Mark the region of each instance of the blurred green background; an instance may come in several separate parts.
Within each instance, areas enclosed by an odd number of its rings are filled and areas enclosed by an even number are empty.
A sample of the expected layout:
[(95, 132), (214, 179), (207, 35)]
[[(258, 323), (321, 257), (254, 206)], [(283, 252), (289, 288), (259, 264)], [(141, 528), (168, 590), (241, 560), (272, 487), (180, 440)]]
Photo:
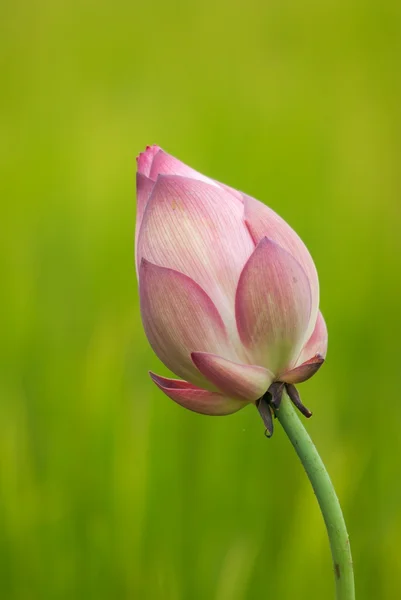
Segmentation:
[(1, 115), (0, 120), (1, 207), (0, 382), (0, 595), (3, 600), (137, 599), (176, 600), (330, 599), (334, 595), (328, 542), (316, 501), (292, 449), (279, 427), (271, 441), (264, 438), (262, 422), (252, 407), (226, 418), (206, 418), (183, 410), (160, 393), (147, 376), (148, 369), (168, 374), (149, 348), (141, 327), (133, 256), (135, 156), (149, 143), (156, 143), (200, 171), (262, 199), (283, 216), (302, 236), (315, 258), (321, 281), (321, 303), (329, 328), (329, 356), (323, 370), (300, 388), (304, 401), (315, 413), (307, 425), (334, 480), (350, 530), (359, 600), (401, 598), (401, 404), (400, 400), (401, 210), (401, 4), (395, 0), (306, 2), (205, 0), (196, 2), (55, 0), (2, 0), (0, 6)]

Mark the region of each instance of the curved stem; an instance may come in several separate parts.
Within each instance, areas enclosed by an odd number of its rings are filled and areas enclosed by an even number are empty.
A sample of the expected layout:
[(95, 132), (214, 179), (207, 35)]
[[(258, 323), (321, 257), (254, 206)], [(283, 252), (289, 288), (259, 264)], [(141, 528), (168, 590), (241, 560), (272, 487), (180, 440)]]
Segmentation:
[(341, 508), (332, 483), (324, 465), (313, 443), (288, 397), (284, 396), (279, 409), (275, 409), (275, 414), (290, 440), (304, 467), (317, 498), (326, 526), (330, 543), (333, 562), (337, 600), (355, 600), (353, 567), (348, 534)]

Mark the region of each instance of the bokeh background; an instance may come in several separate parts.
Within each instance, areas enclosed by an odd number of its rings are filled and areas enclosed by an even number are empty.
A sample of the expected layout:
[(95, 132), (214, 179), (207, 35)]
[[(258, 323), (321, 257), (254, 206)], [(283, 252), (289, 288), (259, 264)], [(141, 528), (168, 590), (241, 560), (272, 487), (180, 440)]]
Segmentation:
[(1, 210), (0, 261), (0, 597), (5, 600), (252, 600), (258, 598), (325, 600), (334, 595), (329, 549), (323, 523), (314, 497), (290, 444), (278, 427), (272, 440), (265, 439), (262, 422), (252, 407), (226, 418), (206, 418), (183, 410), (160, 393), (147, 376), (148, 369), (168, 374), (150, 350), (141, 327), (133, 256), (135, 156), (149, 143), (156, 143), (199, 170), (266, 201), (298, 231), (314, 255), (321, 279), (321, 304), (330, 332), (328, 361), (321, 372), (301, 388), (303, 399), (315, 414), (307, 425), (334, 480), (350, 530), (359, 600), (401, 598), (401, 403), (400, 399), (401, 211), (401, 3), (392, 0), (220, 1), (1, 0), (0, 9), (1, 114), (0, 118)]

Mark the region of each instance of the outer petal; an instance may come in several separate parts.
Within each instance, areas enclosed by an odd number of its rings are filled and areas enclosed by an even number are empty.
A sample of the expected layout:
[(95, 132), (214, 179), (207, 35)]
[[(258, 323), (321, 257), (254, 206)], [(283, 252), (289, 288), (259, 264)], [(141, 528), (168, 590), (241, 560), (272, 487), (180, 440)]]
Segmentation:
[(213, 392), (199, 388), (184, 381), (165, 378), (150, 372), (150, 375), (155, 384), (171, 399), (182, 406), (190, 410), (201, 414), (218, 416), (231, 414), (246, 406), (246, 402), (238, 399), (233, 399), (225, 396), (217, 392)]
[[(137, 208), (136, 217), (135, 240), (135, 252), (137, 252), (137, 246), (140, 229), (142, 222), (143, 217), (146, 207), (149, 198), (151, 193), (154, 186), (154, 181), (153, 181), (143, 174), (138, 172), (136, 176), (136, 188)], [(137, 266), (140, 262), (140, 257), (137, 261)]]
[(246, 264), (241, 274), (236, 295), (236, 319), (241, 340), (250, 351), (252, 362), (265, 366), (272, 372), (276, 374), (293, 365), (303, 345), (310, 318), (311, 304), (311, 292), (308, 278), (299, 263), (285, 250), (267, 238), (263, 238)]
[(319, 303), (319, 285), (317, 272), (312, 258), (307, 248), (300, 238), (296, 233), (283, 219), (267, 206), (251, 197), (244, 195), (244, 215), (245, 221), (256, 245), (263, 237), (267, 237), (289, 252), (302, 266), (310, 281), (312, 305), (311, 310), (311, 320), (308, 329), (308, 336), (312, 333), (315, 320), (317, 315)]
[(202, 352), (195, 352), (191, 355), (193, 361), (202, 374), (221, 391), (231, 397), (241, 398), (248, 401), (254, 401), (260, 398), (268, 389), (274, 378), (273, 374), (262, 366), (239, 364), (216, 355)]
[(319, 311), (313, 332), (311, 336), (304, 346), (297, 360), (296, 367), (311, 359), (317, 355), (319, 355), (323, 358), (325, 358), (327, 353), (328, 337), (327, 327), (325, 321), (321, 312)]
[(215, 181), (203, 175), (185, 164), (179, 160), (160, 149), (159, 150), (153, 160), (150, 173), (150, 177), (155, 181), (159, 175), (176, 175), (191, 178), (208, 183), (214, 186), (219, 187)]
[(279, 380), (290, 384), (294, 384), (303, 382), (311, 378), (319, 369), (324, 362), (324, 358), (317, 354), (316, 356), (307, 361), (301, 365), (284, 373), (278, 377)]
[(139, 284), (141, 312), (145, 332), (153, 349), (162, 362), (176, 374), (194, 383), (209, 387), (211, 386), (200, 374), (191, 360), (191, 351), (210, 351), (230, 356), (230, 351), (227, 346), (227, 337), (225, 327), (215, 306), (209, 297), (195, 282), (185, 275), (171, 269), (162, 268), (142, 259), (140, 270)]
[(148, 203), (142, 223), (138, 244), (138, 257), (143, 257), (152, 262), (185, 273), (200, 285), (208, 294), (226, 321), (233, 317), (235, 292), (239, 276), (246, 261), (254, 249), (254, 245), (247, 229), (242, 220), (243, 206), (235, 197), (221, 189), (197, 180), (173, 176), (159, 176)]
[(318, 316), (313, 334), (304, 346), (297, 360), (294, 368), (280, 375), (280, 380), (292, 384), (299, 383), (305, 381), (314, 375), (323, 363), (327, 353), (327, 343), (328, 339), (327, 328), (323, 316), (319, 310)]
[(318, 371), (324, 362), (327, 352), (327, 328), (321, 312), (318, 312), (315, 328), (311, 336), (302, 349), (295, 366), (295, 368), (280, 375), (280, 380), (289, 383), (300, 383), (309, 379)]
[(145, 151), (139, 154), (137, 158), (137, 168), (138, 172), (148, 177), (150, 176), (151, 167), (153, 162), (154, 156), (160, 151), (160, 147), (156, 145), (147, 146)]

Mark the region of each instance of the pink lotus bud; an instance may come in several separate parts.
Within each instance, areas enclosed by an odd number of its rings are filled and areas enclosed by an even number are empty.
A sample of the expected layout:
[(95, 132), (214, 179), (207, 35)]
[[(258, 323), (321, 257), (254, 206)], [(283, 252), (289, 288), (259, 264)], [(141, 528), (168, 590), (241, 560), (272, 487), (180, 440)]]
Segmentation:
[(203, 414), (218, 415), (233, 413), (249, 403), (257, 403), (273, 384), (272, 390), (302, 382), (314, 374), (325, 359), (327, 344), (327, 330), (319, 308), (319, 287), (316, 269), (307, 248), (288, 224), (264, 204), (242, 193), (202, 175), (153, 145), (138, 157), (137, 188), (136, 255), (142, 321), (147, 337), (155, 353), (170, 370), (182, 379), (168, 379), (151, 373), (152, 380), (169, 397), (186, 408)]

